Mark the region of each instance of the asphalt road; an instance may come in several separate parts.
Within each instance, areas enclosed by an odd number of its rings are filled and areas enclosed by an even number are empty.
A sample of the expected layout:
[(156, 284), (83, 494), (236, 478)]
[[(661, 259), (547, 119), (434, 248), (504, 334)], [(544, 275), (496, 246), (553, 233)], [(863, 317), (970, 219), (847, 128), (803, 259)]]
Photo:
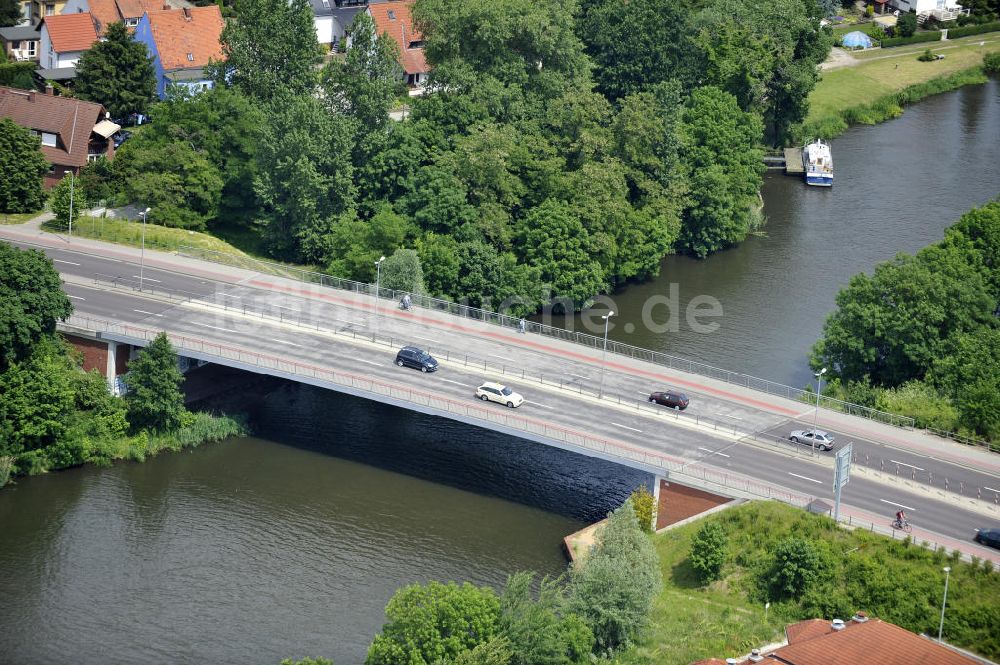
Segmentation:
[[(832, 453), (820, 453), (786, 441), (790, 430), (810, 427), (813, 411), (805, 403), (797, 414), (774, 413), (766, 403), (754, 404), (614, 369), (604, 373), (603, 394), (620, 402), (620, 406), (583, 397), (597, 394), (603, 380), (591, 359), (558, 356), (523, 343), (524, 338), (510, 332), (473, 338), (460, 326), (433, 326), (417, 312), (397, 312), (395, 303), (381, 301), (379, 313), (333, 294), (320, 300), (146, 266), (142, 272), (145, 288), (209, 302), (215, 307), (169, 303), (128, 289), (138, 283), (139, 269), (135, 263), (68, 250), (45, 248), (64, 278), (75, 281), (96, 280), (92, 287), (68, 283), (67, 290), (78, 312), (252, 348), (296, 360), (360, 373), (457, 398), (471, 399), (476, 386), (486, 379), (508, 383), (528, 400), (518, 413), (530, 413), (552, 423), (764, 480), (803, 494), (832, 500)], [(857, 464), (942, 487), (947, 477), (949, 491), (988, 498), (1000, 488), (1000, 477), (991, 473), (831, 430), (840, 445), (852, 440)], [(914, 523), (941, 534), (967, 541), (975, 528), (996, 526), (995, 522), (949, 503), (856, 476), (844, 490), (843, 501), (889, 519), (898, 507), (904, 507)], [(394, 345), (413, 344), (429, 350), (443, 361), (440, 372), (427, 375), (393, 366), (394, 350), (351, 343), (348, 338), (330, 336), (328, 332), (391, 335)], [(691, 406), (675, 422), (653, 413), (664, 408), (646, 403), (650, 390), (681, 389), (691, 397)], [(724, 432), (728, 428), (774, 438), (763, 448)], [(705, 423), (721, 429), (721, 435), (704, 430)], [(222, 305), (239, 310), (240, 314), (217, 310)], [(253, 312), (265, 312), (268, 318), (250, 319)], [(535, 379), (518, 382), (521, 372)], [(322, 332), (309, 332), (305, 326), (319, 327)]]

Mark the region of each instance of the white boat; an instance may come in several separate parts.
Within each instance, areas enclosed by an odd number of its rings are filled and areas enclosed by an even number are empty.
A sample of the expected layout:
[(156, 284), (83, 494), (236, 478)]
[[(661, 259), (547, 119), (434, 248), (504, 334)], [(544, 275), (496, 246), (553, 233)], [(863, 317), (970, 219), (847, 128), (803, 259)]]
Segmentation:
[(830, 146), (821, 139), (817, 139), (816, 141), (808, 144), (803, 148), (803, 161), (806, 183), (809, 185), (830, 187), (833, 183), (833, 164)]

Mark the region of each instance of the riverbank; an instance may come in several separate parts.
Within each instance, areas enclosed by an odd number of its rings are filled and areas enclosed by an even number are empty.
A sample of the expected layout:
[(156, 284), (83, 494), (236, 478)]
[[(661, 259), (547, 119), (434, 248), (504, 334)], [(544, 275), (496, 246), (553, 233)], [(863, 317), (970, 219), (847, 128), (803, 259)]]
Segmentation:
[[(809, 114), (797, 133), (798, 141), (813, 137), (833, 138), (856, 124), (875, 124), (900, 116), (903, 106), (936, 94), (956, 89), (966, 85), (984, 83), (987, 79), (982, 67), (983, 55), (1000, 51), (1000, 34), (990, 33), (932, 44), (918, 44), (895, 48), (887, 55), (880, 49), (860, 54), (851, 54), (851, 65), (825, 71), (821, 80), (811, 94)], [(929, 48), (933, 53), (944, 55), (944, 59), (931, 62), (919, 62), (916, 57)]]

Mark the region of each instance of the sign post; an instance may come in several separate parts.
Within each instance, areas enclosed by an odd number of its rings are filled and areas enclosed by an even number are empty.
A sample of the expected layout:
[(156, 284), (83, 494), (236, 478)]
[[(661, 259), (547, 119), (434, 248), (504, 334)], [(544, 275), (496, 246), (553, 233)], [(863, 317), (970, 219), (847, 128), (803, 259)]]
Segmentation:
[(839, 521), (839, 513), (842, 487), (848, 483), (852, 458), (852, 452), (853, 442), (851, 442), (836, 452), (835, 459), (835, 477), (834, 482), (835, 500), (834, 517), (835, 521)]

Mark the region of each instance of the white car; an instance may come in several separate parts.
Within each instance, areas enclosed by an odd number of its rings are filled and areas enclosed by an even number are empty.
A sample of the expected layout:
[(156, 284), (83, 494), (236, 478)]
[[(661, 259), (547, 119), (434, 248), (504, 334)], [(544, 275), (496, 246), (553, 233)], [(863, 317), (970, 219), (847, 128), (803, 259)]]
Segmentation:
[(797, 430), (791, 432), (789, 439), (795, 443), (800, 443), (812, 446), (813, 444), (817, 448), (824, 451), (830, 451), (833, 447), (834, 439), (831, 435), (824, 431), (818, 430), (815, 431), (811, 430)]
[(498, 383), (486, 382), (477, 388), (476, 392), (476, 396), (483, 401), (494, 401), (504, 404), (510, 408), (514, 408), (518, 407), (524, 402), (524, 398), (509, 387)]

